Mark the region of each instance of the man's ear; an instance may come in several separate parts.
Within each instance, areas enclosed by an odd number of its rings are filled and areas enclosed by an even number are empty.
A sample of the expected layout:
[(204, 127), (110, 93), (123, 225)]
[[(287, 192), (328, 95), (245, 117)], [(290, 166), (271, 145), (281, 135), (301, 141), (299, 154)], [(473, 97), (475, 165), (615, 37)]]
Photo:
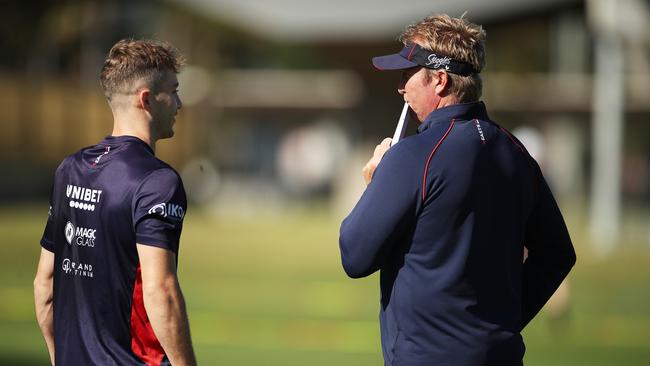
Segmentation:
[(445, 95), (449, 87), (450, 83), (450, 77), (448, 73), (442, 70), (436, 70), (435, 74), (436, 74), (433, 78), (433, 82), (436, 94), (441, 96)]
[(138, 99), (138, 108), (140, 108), (148, 111), (150, 109), (151, 103), (151, 91), (148, 89), (144, 89), (137, 93)]

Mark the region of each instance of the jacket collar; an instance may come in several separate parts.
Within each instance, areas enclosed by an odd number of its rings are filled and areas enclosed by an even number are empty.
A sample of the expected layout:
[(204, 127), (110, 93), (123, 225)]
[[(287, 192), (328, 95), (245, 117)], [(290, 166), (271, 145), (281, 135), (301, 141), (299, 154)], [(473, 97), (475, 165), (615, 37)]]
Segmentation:
[(452, 119), (461, 120), (470, 120), (474, 119), (485, 120), (490, 120), (487, 114), (485, 105), (481, 100), (476, 102), (460, 103), (444, 107), (433, 111), (427, 117), (418, 127), (417, 132), (421, 133), (437, 123), (444, 122), (449, 123)]

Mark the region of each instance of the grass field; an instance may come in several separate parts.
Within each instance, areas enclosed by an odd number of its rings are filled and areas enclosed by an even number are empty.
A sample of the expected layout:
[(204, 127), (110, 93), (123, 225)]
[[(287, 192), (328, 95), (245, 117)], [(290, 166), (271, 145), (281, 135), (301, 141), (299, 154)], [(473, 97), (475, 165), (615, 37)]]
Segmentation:
[[(186, 219), (179, 262), (181, 284), (186, 298), (197, 356), (202, 365), (329, 365), (346, 366), (381, 365), (377, 316), (378, 302), (378, 275), (362, 280), (349, 280), (341, 270), (338, 249), (338, 220), (318, 209), (293, 212), (282, 216), (251, 219), (212, 217), (192, 207)], [(581, 220), (569, 220), (578, 254), (578, 264), (570, 276), (572, 303), (570, 313), (556, 321), (542, 313), (525, 330), (527, 366), (602, 365), (631, 366), (650, 365), (650, 249), (647, 243), (625, 245), (621, 251), (605, 260), (594, 257), (582, 237)], [(33, 315), (31, 284), (40, 248), (38, 244), (47, 213), (46, 203), (42, 205), (0, 207), (1, 256), (0, 263), (0, 365), (24, 366), (47, 364), (47, 354)]]

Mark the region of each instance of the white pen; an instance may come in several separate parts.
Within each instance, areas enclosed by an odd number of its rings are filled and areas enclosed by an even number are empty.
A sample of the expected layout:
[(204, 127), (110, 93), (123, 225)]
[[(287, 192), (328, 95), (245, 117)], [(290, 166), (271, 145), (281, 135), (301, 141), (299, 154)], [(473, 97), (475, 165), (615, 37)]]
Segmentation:
[(409, 106), (407, 102), (405, 102), (402, 111), (392, 139), (391, 146), (392, 146), (399, 142), (399, 140), (403, 138), (408, 124), (408, 113)]

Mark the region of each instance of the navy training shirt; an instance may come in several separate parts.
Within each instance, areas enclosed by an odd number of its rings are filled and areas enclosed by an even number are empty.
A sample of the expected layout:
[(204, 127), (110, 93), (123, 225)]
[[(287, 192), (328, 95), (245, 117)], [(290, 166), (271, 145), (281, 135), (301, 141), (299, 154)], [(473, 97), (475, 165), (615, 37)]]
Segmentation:
[[(383, 354), (387, 366), (457, 365), (468, 366), (521, 366), (525, 348), (520, 332), (542, 307), (568, 273), (575, 261), (575, 254), (564, 220), (537, 164), (520, 142), (506, 130), (490, 120), (482, 101), (450, 106), (433, 111), (418, 128), (418, 134), (406, 138), (388, 150), (381, 161), (361, 198), (340, 227), (340, 246), (343, 268), (352, 278), (365, 277), (380, 269), (381, 298), (380, 323)], [(524, 245), (529, 251), (528, 259), (523, 261)]]
[(41, 242), (43, 248), (54, 253), (54, 321), (56, 365), (159, 365), (167, 358), (152, 329), (144, 307), (140, 269), (136, 243), (159, 247), (178, 253), (179, 240), (186, 208), (186, 197), (181, 178), (170, 166), (155, 157), (150, 147), (138, 138), (130, 136), (109, 136), (95, 146), (87, 147), (64, 159), (56, 171), (51, 196), (49, 217)]

